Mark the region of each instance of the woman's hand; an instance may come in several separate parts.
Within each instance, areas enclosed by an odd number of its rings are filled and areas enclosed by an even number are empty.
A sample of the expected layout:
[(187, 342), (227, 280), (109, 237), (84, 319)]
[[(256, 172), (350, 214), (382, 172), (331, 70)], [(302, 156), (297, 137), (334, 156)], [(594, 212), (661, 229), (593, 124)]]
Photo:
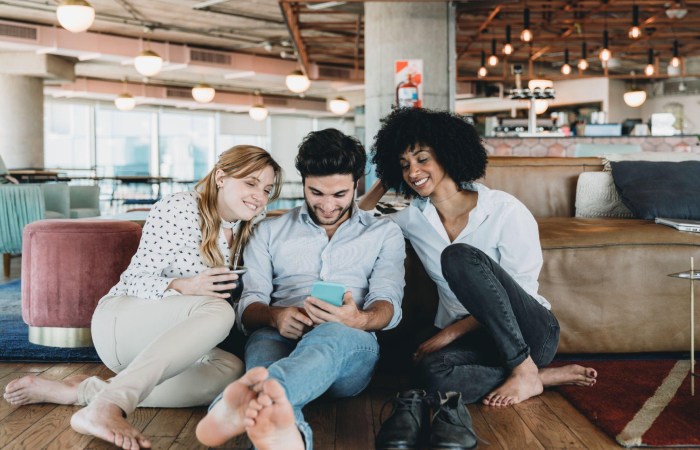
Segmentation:
[(431, 338), (421, 344), (413, 356), (414, 361), (419, 361), (428, 354), (439, 350), (478, 327), (479, 324), (471, 315), (455, 322), (441, 330)]
[[(173, 280), (167, 288), (174, 289), (184, 295), (197, 295), (215, 297), (225, 299), (230, 297), (230, 291), (236, 287), (235, 281), (239, 278), (238, 274), (232, 273), (228, 267), (222, 266), (211, 268), (204, 271), (193, 277), (185, 278), (178, 278)], [(215, 284), (217, 282), (226, 284)]]

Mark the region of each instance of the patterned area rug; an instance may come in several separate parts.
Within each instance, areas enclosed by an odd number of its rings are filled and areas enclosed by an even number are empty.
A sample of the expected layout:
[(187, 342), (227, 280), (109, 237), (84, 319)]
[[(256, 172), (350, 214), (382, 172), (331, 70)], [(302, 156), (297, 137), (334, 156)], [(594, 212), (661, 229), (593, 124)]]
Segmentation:
[(96, 362), (100, 361), (95, 349), (91, 347), (85, 348), (61, 348), (41, 346), (29, 343), (28, 338), (28, 327), (23, 321), (21, 315), (21, 295), (20, 280), (0, 284), (0, 361), (20, 361), (61, 362)]
[(624, 447), (643, 447), (700, 446), (700, 380), (696, 376), (695, 396), (691, 396), (689, 366), (689, 360), (611, 360), (582, 363), (598, 369), (598, 379), (596, 385), (590, 388), (567, 386), (558, 388), (562, 395), (591, 421)]

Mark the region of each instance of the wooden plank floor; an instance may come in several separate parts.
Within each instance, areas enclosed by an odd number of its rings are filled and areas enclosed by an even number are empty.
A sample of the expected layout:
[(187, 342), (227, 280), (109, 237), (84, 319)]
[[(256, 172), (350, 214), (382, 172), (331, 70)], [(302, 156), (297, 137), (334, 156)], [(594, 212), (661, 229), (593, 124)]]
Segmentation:
[[(475, 430), (482, 440), (479, 444), (480, 449), (615, 449), (621, 448), (589, 422), (555, 391), (547, 391), (541, 396), (511, 408), (497, 409), (474, 405), (468, 406), (474, 421)], [(314, 448), (321, 450), (357, 450), (374, 449), (374, 435), (379, 428), (381, 407), (397, 388), (397, 382), (385, 376), (374, 381), (368, 390), (359, 397), (332, 401), (322, 399), (308, 406), (305, 413), (314, 430)], [(99, 440), (77, 434), (70, 429), (69, 420), (78, 407), (49, 405), (44, 404), (15, 407), (0, 399), (0, 446), (4, 449), (30, 450), (45, 449), (95, 449), (114, 448)], [(204, 449), (195, 439), (194, 428), (205, 412), (205, 408), (161, 409), (156, 408), (140, 408), (128, 419), (152, 440), (154, 449)], [(109, 377), (110, 371), (100, 363), (0, 363), (0, 390), (10, 381), (26, 374), (40, 374), (44, 377), (60, 379), (79, 373)], [(234, 449), (248, 449), (248, 440), (241, 436), (219, 448)]]

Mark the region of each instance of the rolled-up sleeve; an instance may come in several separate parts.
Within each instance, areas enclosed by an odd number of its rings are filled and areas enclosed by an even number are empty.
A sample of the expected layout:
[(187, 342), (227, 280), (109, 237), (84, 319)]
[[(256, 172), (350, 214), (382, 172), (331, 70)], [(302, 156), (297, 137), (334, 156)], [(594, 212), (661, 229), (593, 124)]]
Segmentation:
[(242, 323), (243, 314), (246, 308), (254, 303), (270, 304), (273, 287), (272, 281), (273, 275), (273, 267), (272, 260), (269, 248), (270, 239), (272, 238), (269, 222), (261, 222), (257, 227), (251, 238), (247, 244), (243, 253), (243, 257), (244, 263), (248, 270), (243, 276), (243, 282), (244, 286), (242, 295), (237, 308), (237, 319), (239, 328), (243, 331), (247, 333), (245, 328)]
[(384, 220), (381, 225), (386, 229), (379, 254), (376, 260), (369, 279), (369, 290), (365, 298), (363, 309), (367, 309), (373, 303), (379, 301), (389, 301), (393, 307), (393, 315), (391, 320), (384, 330), (388, 330), (397, 326), (402, 317), (401, 305), (405, 283), (404, 275), (405, 243), (403, 235), (398, 225), (392, 221)]

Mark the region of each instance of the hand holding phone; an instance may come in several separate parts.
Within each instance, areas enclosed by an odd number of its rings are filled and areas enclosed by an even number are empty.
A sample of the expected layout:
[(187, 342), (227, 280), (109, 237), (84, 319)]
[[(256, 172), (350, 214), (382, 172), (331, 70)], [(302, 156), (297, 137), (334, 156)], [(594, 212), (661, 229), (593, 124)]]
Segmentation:
[(311, 296), (317, 298), (335, 306), (340, 307), (343, 303), (343, 299), (346, 289), (343, 284), (323, 281), (315, 281), (312, 286)]

